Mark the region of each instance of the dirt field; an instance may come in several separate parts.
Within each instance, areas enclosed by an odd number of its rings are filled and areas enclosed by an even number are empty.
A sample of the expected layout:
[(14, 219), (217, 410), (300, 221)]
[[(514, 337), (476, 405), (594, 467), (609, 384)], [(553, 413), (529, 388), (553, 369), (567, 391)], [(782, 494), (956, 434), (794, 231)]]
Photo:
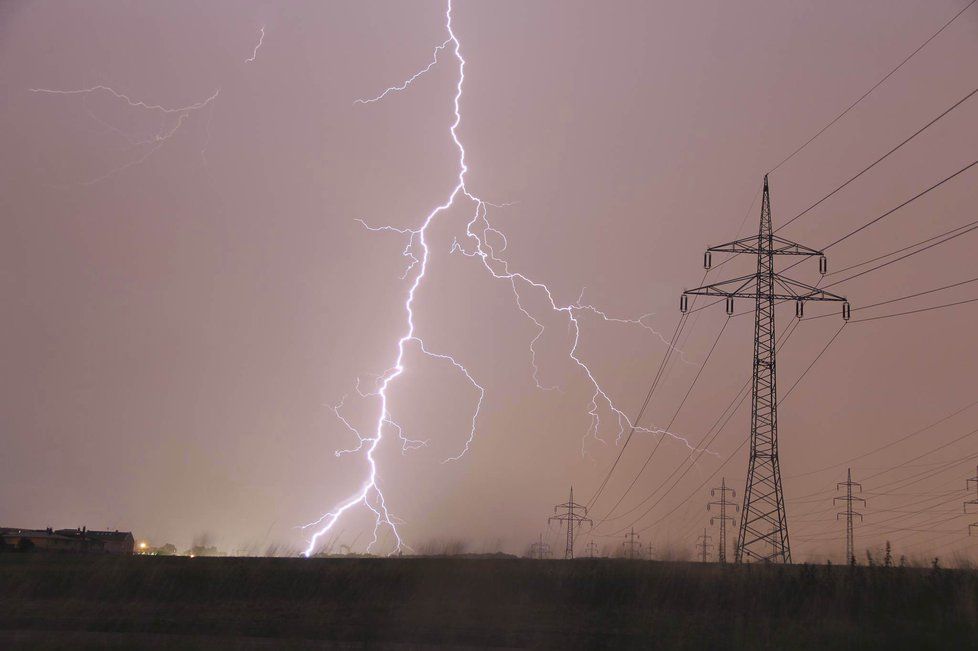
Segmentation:
[(726, 566), (613, 560), (537, 561), (517, 559), (406, 558), (398, 559), (279, 559), (148, 557), (126, 558), (0, 554), (0, 648), (304, 649), (531, 648), (578, 648), (759, 649), (974, 648), (978, 637), (978, 575), (974, 571), (911, 568)]

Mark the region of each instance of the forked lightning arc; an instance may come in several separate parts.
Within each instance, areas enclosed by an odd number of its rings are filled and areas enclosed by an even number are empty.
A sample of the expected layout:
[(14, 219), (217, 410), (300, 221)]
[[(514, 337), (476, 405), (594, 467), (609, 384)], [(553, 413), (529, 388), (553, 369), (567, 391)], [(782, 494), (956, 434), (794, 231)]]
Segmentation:
[(404, 304), (403, 330), (396, 343), (393, 364), (377, 378), (374, 391), (363, 392), (357, 382), (357, 395), (379, 401), (375, 424), (370, 435), (363, 434), (342, 415), (345, 398), (333, 409), (344, 426), (357, 437), (357, 446), (335, 454), (362, 453), (368, 465), (366, 477), (358, 490), (331, 510), (301, 528), (313, 531), (304, 554), (310, 557), (320, 545), (320, 539), (350, 510), (361, 505), (373, 512), (375, 519), (372, 539), (366, 550), (376, 545), (382, 528), (387, 527), (393, 536), (393, 552), (400, 551), (405, 545), (380, 486), (379, 471), (375, 455), (386, 431), (397, 435), (403, 452), (426, 446), (428, 441), (408, 439), (390, 411), (388, 393), (394, 381), (405, 372), (405, 354), (412, 348), (432, 359), (452, 365), (472, 386), (477, 394), (466, 439), (457, 454), (444, 458), (443, 463), (458, 461), (468, 452), (474, 440), (479, 417), (487, 391), (453, 355), (432, 350), (417, 333), (415, 321), (415, 296), (427, 273), (431, 251), (427, 238), (429, 226), (457, 201), (469, 201), (473, 207), (472, 217), (466, 223), (464, 237), (453, 242), (450, 252), (477, 260), (491, 277), (509, 284), (517, 308), (538, 330), (528, 345), (535, 384), (541, 389), (554, 389), (541, 383), (535, 347), (546, 331), (540, 316), (534, 316), (526, 306), (525, 293), (536, 292), (551, 310), (564, 316), (573, 334), (568, 354), (593, 389), (587, 412), (591, 421), (583, 437), (600, 440), (602, 413), (617, 426), (616, 444), (627, 427), (653, 435), (666, 435), (682, 443), (691, 451), (696, 450), (685, 438), (662, 429), (637, 426), (616, 405), (578, 353), (580, 336), (579, 313), (588, 313), (608, 322), (636, 325), (650, 331), (669, 346), (667, 341), (646, 322), (648, 314), (636, 319), (615, 318), (583, 301), (583, 291), (576, 301), (567, 305), (558, 303), (547, 285), (511, 269), (508, 261), (501, 257), (507, 246), (506, 236), (489, 221), (488, 208), (494, 205), (471, 193), (466, 185), (467, 166), (465, 149), (458, 133), (466, 65), (460, 42), (453, 28), (453, 0), (448, 0), (445, 15), (446, 40), (434, 48), (430, 63), (399, 85), (390, 87), (373, 98), (355, 100), (356, 104), (372, 104), (406, 90), (417, 80), (437, 65), (444, 54), (450, 54), (458, 64), (454, 98), (454, 119), (448, 130), (458, 156), (457, 180), (446, 200), (431, 211), (416, 228), (400, 228), (392, 226), (371, 226), (360, 220), (369, 231), (392, 233), (407, 238), (403, 254), (409, 262), (401, 278), (409, 283)]

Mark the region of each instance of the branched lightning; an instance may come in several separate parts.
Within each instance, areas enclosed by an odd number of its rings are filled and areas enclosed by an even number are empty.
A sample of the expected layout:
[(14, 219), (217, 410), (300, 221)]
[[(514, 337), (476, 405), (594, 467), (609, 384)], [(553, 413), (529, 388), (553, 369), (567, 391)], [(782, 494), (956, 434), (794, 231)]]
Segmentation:
[(97, 177), (69, 185), (89, 186), (97, 184), (121, 172), (144, 162), (160, 149), (165, 143), (175, 136), (192, 114), (198, 112), (211, 105), (220, 94), (220, 88), (216, 89), (210, 96), (203, 100), (186, 106), (170, 108), (137, 100), (106, 85), (97, 85), (87, 88), (66, 90), (42, 88), (29, 88), (32, 93), (59, 95), (78, 95), (83, 97), (98, 93), (107, 93), (116, 99), (123, 101), (130, 107), (158, 113), (170, 119), (169, 125), (161, 125), (160, 129), (147, 138), (138, 138), (124, 132), (99, 118), (86, 106), (86, 112), (94, 120), (112, 132), (124, 138), (134, 148), (147, 147), (145, 151), (136, 157), (111, 169)]
[(477, 422), (487, 392), (464, 365), (450, 354), (432, 352), (415, 331), (415, 296), (427, 273), (431, 251), (427, 240), (429, 226), (459, 199), (469, 200), (474, 206), (473, 217), (466, 223), (464, 236), (453, 241), (450, 252), (478, 260), (492, 277), (508, 284), (513, 294), (516, 307), (538, 330), (528, 345), (534, 381), (539, 389), (549, 390), (557, 388), (541, 383), (536, 346), (546, 331), (541, 315), (534, 315), (525, 302), (531, 292), (544, 298), (552, 313), (565, 316), (573, 336), (568, 357), (582, 372), (592, 390), (587, 412), (590, 424), (582, 440), (582, 454), (588, 437), (606, 443), (601, 436), (602, 413), (609, 414), (617, 429), (616, 442), (631, 428), (655, 436), (667, 436), (696, 451), (686, 438), (660, 428), (638, 426), (615, 404), (578, 352), (581, 333), (580, 316), (588, 313), (608, 323), (635, 325), (649, 331), (669, 346), (668, 341), (647, 323), (648, 314), (635, 319), (615, 318), (583, 300), (583, 290), (575, 303), (560, 304), (547, 285), (510, 269), (509, 262), (500, 257), (509, 245), (505, 234), (489, 222), (488, 207), (498, 207), (471, 193), (466, 185), (467, 166), (465, 149), (457, 131), (462, 119), (460, 106), (465, 78), (465, 64), (460, 43), (453, 29), (452, 0), (448, 0), (445, 15), (446, 40), (434, 48), (431, 62), (399, 85), (389, 87), (373, 98), (355, 100), (355, 104), (372, 104), (405, 90), (436, 65), (442, 52), (449, 51), (458, 63), (458, 74), (453, 101), (455, 118), (448, 130), (458, 154), (457, 181), (444, 203), (434, 208), (416, 228), (400, 228), (392, 226), (370, 226), (363, 220), (358, 220), (368, 231), (392, 233), (407, 238), (402, 254), (408, 262), (401, 279), (410, 279), (404, 303), (404, 329), (397, 341), (393, 364), (377, 378), (376, 390), (364, 393), (357, 382), (357, 394), (378, 400), (379, 408), (372, 433), (365, 435), (350, 424), (341, 414), (342, 402), (334, 408), (343, 425), (357, 436), (358, 447), (336, 453), (362, 452), (368, 466), (367, 475), (360, 489), (329, 512), (301, 528), (314, 530), (304, 554), (309, 557), (318, 548), (320, 538), (327, 534), (345, 513), (361, 504), (375, 514), (374, 536), (367, 550), (377, 543), (380, 528), (389, 528), (393, 535), (395, 553), (404, 546), (396, 521), (389, 511), (380, 485), (375, 454), (387, 428), (393, 429), (400, 439), (403, 452), (427, 445), (427, 441), (417, 441), (406, 438), (390, 413), (388, 392), (395, 380), (405, 372), (405, 354), (411, 346), (427, 357), (450, 363), (475, 389), (478, 394), (467, 438), (458, 454), (444, 459), (443, 463), (458, 461), (470, 450), (475, 438)]

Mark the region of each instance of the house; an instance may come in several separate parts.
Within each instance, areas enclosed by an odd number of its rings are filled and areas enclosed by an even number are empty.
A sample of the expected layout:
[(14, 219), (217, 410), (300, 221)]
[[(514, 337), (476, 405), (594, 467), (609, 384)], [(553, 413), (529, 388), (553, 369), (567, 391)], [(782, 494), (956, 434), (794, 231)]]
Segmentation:
[(78, 529), (63, 529), (55, 531), (56, 534), (93, 541), (101, 543), (103, 552), (114, 554), (132, 554), (134, 549), (134, 538), (131, 532), (86, 530), (88, 529), (84, 527)]
[(86, 528), (53, 530), (52, 528), (42, 529), (32, 529), (0, 527), (0, 549), (7, 551), (59, 553), (114, 554), (132, 554), (134, 542), (131, 532), (109, 531), (91, 531)]

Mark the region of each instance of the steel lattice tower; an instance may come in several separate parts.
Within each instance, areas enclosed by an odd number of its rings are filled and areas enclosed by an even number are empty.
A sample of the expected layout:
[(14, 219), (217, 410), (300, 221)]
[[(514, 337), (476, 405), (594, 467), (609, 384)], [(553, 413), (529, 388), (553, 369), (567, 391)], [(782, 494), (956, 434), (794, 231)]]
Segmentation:
[(626, 542), (623, 542), (623, 548), (628, 559), (635, 559), (637, 556), (636, 549), (641, 547), (641, 543), (637, 542), (641, 537), (640, 535), (635, 533), (633, 526), (629, 533), (625, 533)]
[(699, 538), (699, 542), (697, 546), (700, 550), (701, 560), (702, 563), (707, 563), (709, 551), (713, 546), (711, 542), (713, 538), (707, 535), (707, 530), (704, 528), (703, 534)]
[(808, 301), (838, 301), (844, 303), (843, 317), (848, 318), (849, 308), (845, 298), (788, 278), (775, 271), (775, 255), (820, 256), (820, 272), (827, 272), (825, 255), (821, 252), (774, 235), (768, 181), (765, 174), (758, 234), (707, 249), (704, 260), (706, 268), (710, 269), (712, 252), (756, 255), (756, 273), (684, 291), (681, 300), (681, 311), (688, 312), (688, 295), (702, 295), (726, 298), (727, 314), (732, 314), (735, 297), (755, 300), (754, 347), (749, 463), (735, 557), (737, 562), (753, 560), (790, 563), (791, 558), (778, 452), (775, 328), (775, 304), (784, 301), (795, 301), (797, 317), (803, 316), (803, 304)]
[(725, 476), (721, 482), (721, 487), (711, 489), (711, 497), (716, 495), (719, 491), (720, 500), (708, 502), (707, 507), (708, 512), (712, 506), (720, 506), (720, 515), (717, 517), (711, 517), (710, 520), (711, 527), (715, 521), (719, 521), (719, 536), (718, 561), (721, 565), (726, 563), (726, 526), (728, 521), (733, 523), (733, 517), (727, 514), (727, 507), (732, 506), (735, 512), (739, 511), (739, 507), (727, 501), (728, 492), (732, 498), (736, 495), (734, 490), (725, 486)]
[(549, 544), (543, 541), (542, 532), (539, 537), (539, 541), (531, 544), (530, 549), (530, 557), (535, 558), (540, 560), (551, 557), (552, 555), (551, 549)]
[[(970, 478), (966, 480), (966, 489), (970, 489), (972, 483), (975, 483), (976, 498), (963, 503), (964, 513), (968, 514), (968, 506), (973, 505), (978, 506), (978, 467), (976, 467), (976, 474), (974, 478)], [(971, 535), (972, 529), (978, 529), (978, 522), (976, 522), (968, 525), (968, 534)]]
[(857, 487), (860, 493), (862, 489), (859, 483), (852, 482), (850, 468), (847, 473), (847, 481), (838, 483), (837, 489), (843, 486), (847, 487), (845, 497), (837, 497), (833, 498), (833, 505), (839, 500), (845, 501), (846, 507), (845, 513), (837, 513), (837, 519), (841, 516), (845, 515), (847, 524), (846, 537), (846, 563), (855, 564), (854, 532), (853, 517), (858, 516), (861, 522), (863, 518), (862, 513), (854, 512), (852, 506), (854, 500), (860, 502), (865, 506), (867, 501), (862, 498), (853, 496), (853, 487)]
[(573, 489), (571, 486), (569, 500), (567, 503), (557, 505), (553, 508), (556, 515), (548, 518), (548, 523), (555, 520), (567, 526), (566, 536), (565, 559), (574, 559), (574, 527), (579, 526), (585, 522), (593, 524), (592, 520), (587, 517), (587, 509), (585, 506), (575, 503), (573, 499)]

